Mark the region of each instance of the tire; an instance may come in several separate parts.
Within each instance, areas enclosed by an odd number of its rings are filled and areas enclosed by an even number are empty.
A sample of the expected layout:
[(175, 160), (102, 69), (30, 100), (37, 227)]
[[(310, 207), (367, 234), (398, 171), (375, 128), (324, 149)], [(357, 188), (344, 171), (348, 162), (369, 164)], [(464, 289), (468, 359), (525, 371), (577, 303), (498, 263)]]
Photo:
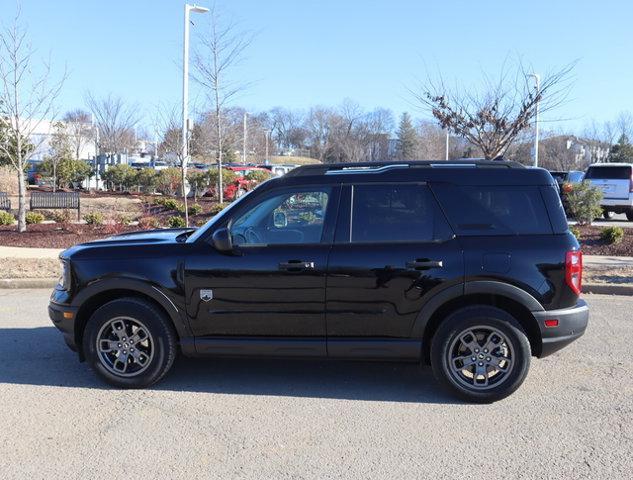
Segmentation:
[(172, 366), (177, 352), (177, 338), (173, 327), (162, 311), (150, 303), (141, 299), (126, 297), (109, 302), (95, 311), (87, 323), (83, 338), (83, 350), (90, 366), (101, 378), (111, 385), (122, 388), (142, 388), (150, 386), (163, 378)]
[(615, 213), (611, 211), (604, 209), (603, 210), (603, 218), (606, 220), (610, 220), (614, 217)]
[(633, 221), (633, 211), (627, 211), (626, 214), (627, 220), (629, 221)]
[[(490, 403), (504, 398), (516, 391), (526, 378), (529, 368), (531, 356), (530, 344), (525, 333), (516, 319), (507, 312), (494, 307), (484, 306), (473, 306), (463, 308), (452, 313), (442, 322), (431, 340), (431, 362), (434, 374), (438, 381), (452, 393), (461, 399), (476, 403)], [(474, 375), (478, 368), (486, 374)], [(498, 363), (493, 366), (489, 361)], [(470, 344), (471, 348), (466, 347), (466, 343)]]

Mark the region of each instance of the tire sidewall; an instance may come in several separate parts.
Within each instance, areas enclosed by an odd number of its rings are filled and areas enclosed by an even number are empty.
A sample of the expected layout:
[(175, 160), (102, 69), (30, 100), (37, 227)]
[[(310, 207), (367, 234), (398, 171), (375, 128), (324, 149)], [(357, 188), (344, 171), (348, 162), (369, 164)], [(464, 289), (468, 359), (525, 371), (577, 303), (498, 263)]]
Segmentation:
[[(173, 361), (174, 352), (175, 348), (173, 334), (169, 329), (162, 313), (152, 306), (140, 300), (132, 299), (121, 299), (107, 303), (94, 312), (87, 325), (83, 338), (83, 347), (87, 361), (93, 370), (108, 383), (115, 386), (125, 388), (141, 388), (151, 385), (162, 377)], [(134, 377), (123, 377), (110, 372), (101, 362), (96, 346), (97, 336), (104, 324), (118, 316), (128, 317), (142, 322), (150, 332), (154, 343), (154, 350), (151, 362), (147, 369)]]
[[(529, 342), (523, 330), (517, 320), (505, 311), (492, 307), (472, 307), (459, 310), (451, 315), (441, 324), (432, 340), (431, 357), (432, 368), (437, 379), (446, 387), (461, 398), (470, 402), (487, 403), (499, 400), (508, 396), (518, 389), (525, 379), (529, 369), (531, 354)], [(493, 327), (502, 332), (513, 345), (513, 366), (508, 378), (501, 384), (484, 391), (470, 389), (456, 380), (450, 371), (447, 358), (447, 352), (455, 338), (467, 328), (481, 325)]]

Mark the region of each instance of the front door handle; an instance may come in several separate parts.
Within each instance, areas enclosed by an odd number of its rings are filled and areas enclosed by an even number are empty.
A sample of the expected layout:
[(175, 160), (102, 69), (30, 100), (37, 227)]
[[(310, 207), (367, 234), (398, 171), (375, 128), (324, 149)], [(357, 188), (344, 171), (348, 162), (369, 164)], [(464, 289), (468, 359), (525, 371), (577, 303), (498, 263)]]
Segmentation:
[(296, 272), (308, 270), (311, 270), (315, 268), (315, 263), (310, 261), (296, 260), (290, 260), (287, 262), (283, 262), (279, 263), (279, 269), (284, 270), (290, 272)]
[(411, 269), (420, 270), (435, 268), (443, 268), (443, 261), (430, 260), (426, 259), (416, 259), (415, 261), (407, 262), (406, 267)]

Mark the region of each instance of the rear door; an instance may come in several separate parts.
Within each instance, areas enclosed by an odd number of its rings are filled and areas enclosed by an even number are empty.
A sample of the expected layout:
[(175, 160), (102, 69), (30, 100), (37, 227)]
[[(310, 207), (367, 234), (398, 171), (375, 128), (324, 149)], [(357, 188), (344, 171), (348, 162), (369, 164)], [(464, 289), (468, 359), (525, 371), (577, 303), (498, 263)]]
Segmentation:
[(628, 199), (631, 188), (632, 176), (632, 168), (628, 165), (598, 165), (596, 166), (590, 166), (585, 177), (594, 186), (600, 188), (603, 192), (604, 199)]
[(416, 318), (423, 305), (439, 290), (462, 281), (464, 267), (461, 249), (428, 186), (423, 183), (370, 183), (345, 186), (342, 196), (335, 242), (330, 253), (326, 291), (326, 315), (329, 355), (347, 356), (351, 353), (343, 340), (373, 337), (385, 339), (409, 338)]

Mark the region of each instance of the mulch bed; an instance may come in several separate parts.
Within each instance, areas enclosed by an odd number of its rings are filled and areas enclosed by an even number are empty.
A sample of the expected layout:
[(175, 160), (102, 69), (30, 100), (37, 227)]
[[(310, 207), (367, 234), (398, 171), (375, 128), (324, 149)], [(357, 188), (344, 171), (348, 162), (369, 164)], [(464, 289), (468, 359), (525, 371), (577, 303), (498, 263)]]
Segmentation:
[[(93, 226), (78, 224), (40, 224), (36, 225), (28, 225), (26, 233), (18, 233), (15, 226), (0, 226), (0, 245), (5, 246), (43, 248), (57, 248), (61, 249), (68, 248), (76, 244), (90, 241), (107, 237), (117, 233), (109, 225), (99, 226)], [(138, 226), (131, 226), (116, 229), (121, 233), (138, 230)]]
[(579, 226), (580, 238), (579, 240), (583, 254), (588, 255), (628, 256), (633, 256), (633, 229), (628, 228), (624, 228), (624, 236), (622, 242), (617, 244), (610, 244), (601, 238), (601, 232), (604, 227), (594, 226)]

